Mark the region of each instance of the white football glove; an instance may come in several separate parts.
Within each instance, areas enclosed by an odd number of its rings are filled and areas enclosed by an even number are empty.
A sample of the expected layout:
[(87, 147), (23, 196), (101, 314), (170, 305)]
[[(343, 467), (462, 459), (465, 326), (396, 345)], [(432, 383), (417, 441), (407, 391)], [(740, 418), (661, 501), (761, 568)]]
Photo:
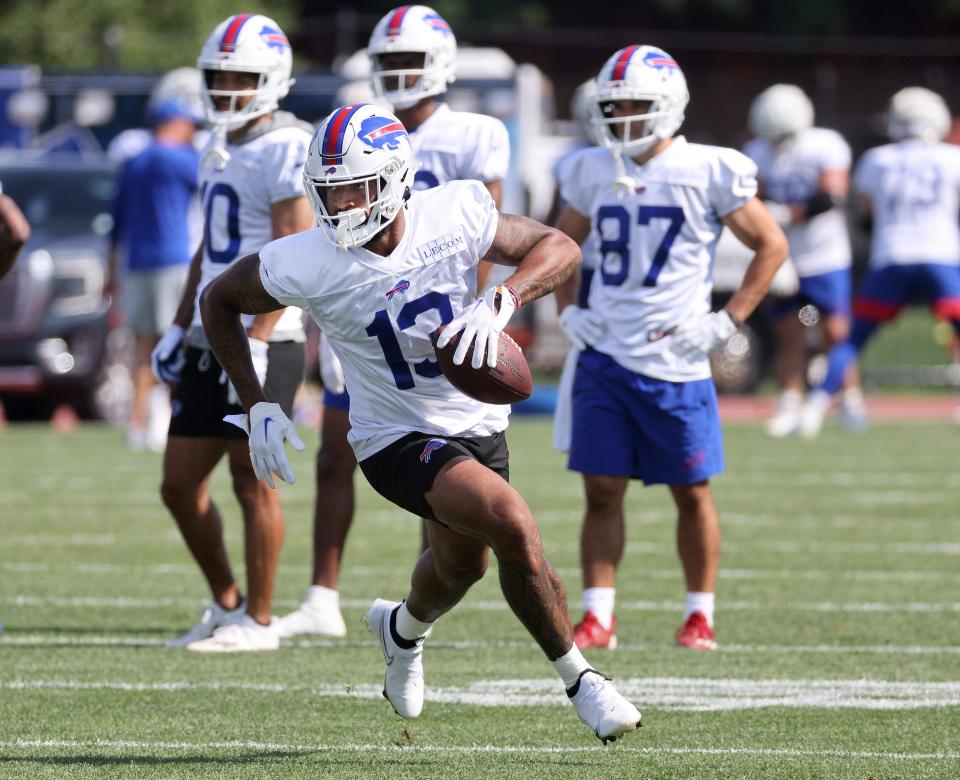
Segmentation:
[(341, 394), (346, 390), (342, 366), (339, 360), (332, 350), (325, 333), (321, 332), (319, 343), (319, 367), (321, 379), (325, 389), (337, 395)]
[[(266, 379), (268, 363), (268, 343), (254, 338), (248, 338), (253, 366), (259, 383), (263, 387)], [(232, 405), (240, 405), (240, 401), (236, 391), (225, 370), (222, 370), (219, 380), (220, 384), (228, 384), (228, 403)]]
[(603, 320), (597, 313), (585, 308), (580, 307), (571, 303), (564, 308), (559, 317), (559, 323), (561, 328), (575, 347), (582, 350), (598, 340), (603, 331)]
[(671, 340), (670, 347), (676, 354), (691, 360), (701, 357), (723, 343), (736, 333), (738, 326), (729, 313), (724, 309), (718, 312), (713, 312), (693, 318), (675, 327), (670, 336)]
[(178, 382), (185, 362), (184, 329), (178, 325), (172, 324), (160, 340), (151, 353), (151, 363), (152, 371), (157, 380), (161, 382)]
[(295, 484), (295, 475), (286, 456), (284, 444), (287, 440), (295, 450), (301, 452), (305, 450), (305, 445), (298, 435), (294, 425), (286, 416), (279, 405), (274, 403), (260, 402), (252, 407), (249, 414), (231, 415), (224, 417), (224, 421), (235, 425), (248, 433), (251, 463), (257, 479), (265, 479), (271, 488), (275, 488), (273, 473), (289, 484)]
[(485, 353), (488, 367), (494, 368), (497, 364), (499, 338), (500, 334), (519, 304), (519, 299), (515, 291), (507, 285), (502, 285), (490, 289), (443, 329), (437, 343), (438, 348), (444, 348), (456, 334), (463, 330), (463, 334), (454, 353), (453, 362), (458, 365), (462, 364), (470, 346), (476, 339), (477, 347), (474, 349), (471, 364), (473, 368), (479, 369), (483, 363)]

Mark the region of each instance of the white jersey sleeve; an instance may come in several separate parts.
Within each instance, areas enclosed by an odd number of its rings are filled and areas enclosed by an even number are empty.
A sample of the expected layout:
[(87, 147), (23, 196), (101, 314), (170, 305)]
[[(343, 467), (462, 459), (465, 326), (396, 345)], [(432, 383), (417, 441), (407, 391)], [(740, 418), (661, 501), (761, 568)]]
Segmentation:
[(435, 330), (462, 312), (476, 297), (476, 265), (488, 249), (497, 229), (498, 215), (487, 189), (477, 181), (459, 181), (413, 195), (404, 211), (404, 231), (400, 243), (387, 258), (358, 247), (343, 250), (328, 243), (321, 227), (272, 242), (261, 250), (260, 278), (265, 290), (281, 303), (302, 305), (323, 330), (342, 365), (351, 397), (349, 441), (360, 461), (400, 438), (414, 431), (443, 436), (485, 436), (505, 429), (510, 407), (483, 404), (455, 390), (439, 370), (431, 337)]
[(613, 181), (606, 176), (596, 177), (590, 173), (598, 169), (612, 169), (612, 154), (607, 150), (595, 147), (589, 147), (570, 154), (558, 168), (557, 177), (561, 197), (569, 206), (584, 216), (590, 216), (595, 201), (601, 189), (609, 189), (612, 193)]
[(295, 132), (283, 143), (272, 144), (265, 149), (261, 173), (267, 192), (267, 198), (271, 204), (290, 199), (304, 196), (303, 181), (303, 171), (311, 138), (304, 133)]
[(714, 147), (716, 154), (712, 164), (710, 194), (711, 204), (719, 217), (724, 217), (742, 207), (757, 194), (757, 166), (752, 160), (736, 150), (722, 147)]

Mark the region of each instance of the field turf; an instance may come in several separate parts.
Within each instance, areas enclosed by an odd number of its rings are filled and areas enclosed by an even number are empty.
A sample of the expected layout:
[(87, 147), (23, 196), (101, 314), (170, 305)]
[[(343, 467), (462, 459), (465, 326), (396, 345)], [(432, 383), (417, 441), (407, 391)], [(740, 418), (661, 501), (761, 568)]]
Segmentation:
[[(726, 426), (728, 472), (714, 481), (725, 533), (717, 616), (719, 651), (701, 655), (673, 648), (684, 592), (674, 548), (674, 513), (665, 489), (634, 486), (628, 496), (629, 542), (619, 584), (620, 649), (587, 654), (644, 711), (643, 729), (606, 748), (578, 721), (551, 669), (502, 600), (493, 570), (435, 630), (425, 649), (428, 698), (422, 718), (405, 723), (380, 696), (383, 657), (359, 619), (373, 597), (402, 598), (419, 542), (418, 522), (373, 494), (358, 476), (359, 509), (347, 552), (342, 593), (350, 635), (343, 641), (288, 641), (279, 652), (208, 657), (164, 648), (163, 642), (193, 625), (205, 596), (204, 584), (158, 497), (160, 458), (127, 452), (118, 431), (91, 424), (64, 438), (39, 425), (12, 425), (0, 437), (0, 777), (580, 778), (881, 778), (960, 777), (960, 429), (943, 424), (879, 424), (857, 437), (829, 425), (818, 442), (768, 439), (756, 423)], [(583, 501), (579, 481), (549, 447), (549, 423), (519, 418), (509, 431), (514, 481), (540, 520), (546, 550), (567, 584), (575, 618), (579, 618), (578, 534)], [(293, 457), (299, 483), (281, 487), (288, 526), (275, 605), (281, 615), (297, 604), (308, 584), (313, 493), (312, 451)], [(222, 468), (214, 479), (236, 571), (242, 576), (241, 523)]]

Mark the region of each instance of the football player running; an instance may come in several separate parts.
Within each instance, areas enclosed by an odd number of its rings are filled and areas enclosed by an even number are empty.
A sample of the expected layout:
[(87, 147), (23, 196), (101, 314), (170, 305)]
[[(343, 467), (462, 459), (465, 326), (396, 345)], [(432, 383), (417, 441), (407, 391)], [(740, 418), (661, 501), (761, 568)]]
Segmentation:
[[(448, 23), (429, 6), (401, 6), (387, 13), (374, 28), (367, 49), (371, 64), (373, 88), (377, 96), (390, 103), (408, 132), (415, 163), (412, 190), (428, 189), (451, 180), (472, 179), (482, 181), (500, 209), (503, 179), (509, 168), (509, 141), (506, 128), (499, 119), (474, 113), (454, 111), (439, 99), (454, 80), (456, 41)], [(350, 400), (338, 362), (321, 335), (321, 371), (325, 388), (323, 421), (316, 465), (316, 498), (314, 524), (314, 576), (303, 605), (280, 619), (281, 636), (306, 634), (344, 636), (347, 630), (340, 610), (338, 588), (342, 555), (354, 512), (353, 476), (358, 463), (346, 439), (350, 426), (348, 415)], [(479, 289), (483, 289), (490, 264), (480, 263)]]
[[(243, 431), (224, 422), (224, 414), (241, 411), (235, 392), (210, 349), (197, 302), (204, 287), (241, 257), (256, 251), (270, 240), (312, 227), (313, 215), (303, 192), (303, 173), (312, 127), (276, 108), (291, 86), (291, 48), (277, 24), (263, 15), (235, 14), (217, 26), (205, 43), (197, 63), (205, 78), (204, 96), (208, 117), (215, 130), (204, 152), (199, 181), (205, 220), (204, 239), (191, 264), (190, 275), (173, 325), (153, 353), (154, 370), (160, 380), (176, 383), (172, 398), (173, 410), (163, 468), (162, 496), (209, 585), (213, 600), (196, 626), (168, 645), (198, 651), (220, 652), (275, 649), (280, 645), (275, 618), (271, 617), (271, 604), (284, 527), (278, 495), (257, 479), (249, 460)], [(303, 333), (300, 310), (291, 308), (265, 312), (244, 321), (244, 331), (257, 373), (275, 399), (289, 413), (303, 370)], [(211, 472), (224, 455), (228, 456), (234, 492), (243, 510), (247, 590), (245, 601), (234, 578), (223, 541), (221, 516), (208, 491)]]
[[(799, 278), (799, 294), (776, 305), (773, 313), (778, 344), (777, 375), (780, 390), (774, 415), (767, 422), (767, 432), (778, 438), (798, 432), (806, 387), (806, 326), (819, 322), (824, 353), (846, 338), (849, 330), (851, 291), (851, 250), (843, 206), (848, 196), (851, 153), (846, 141), (835, 131), (813, 126), (814, 106), (800, 87), (790, 84), (774, 84), (759, 94), (753, 101), (749, 115), (750, 129), (757, 137), (744, 147), (744, 153), (758, 165), (759, 194), (787, 234), (791, 258)], [(842, 419), (849, 430), (861, 430), (867, 425), (863, 400), (855, 372), (848, 373), (841, 403)]]
[[(453, 359), (460, 364), (473, 344), (472, 366), (493, 365), (500, 334), (516, 308), (552, 291), (575, 270), (581, 256), (577, 246), (559, 232), (523, 217), (500, 215), (489, 192), (479, 181), (457, 181), (411, 194), (414, 173), (410, 143), (401, 122), (387, 112), (364, 103), (337, 108), (316, 131), (305, 171), (306, 188), (320, 227), (270, 244), (231, 267), (205, 291), (202, 304), (205, 328), (249, 415), (251, 457), (258, 474), (272, 481), (271, 472), (290, 482), (293, 478), (283, 441), (299, 442), (289, 417), (260, 388), (240, 322), (241, 313), (265, 313), (286, 305), (303, 306), (327, 335), (352, 390), (349, 438), (362, 472), (375, 490), (405, 510), (428, 519), (429, 544), (414, 568), (409, 594), (402, 603), (376, 599), (364, 619), (381, 646), (387, 664), (383, 694), (401, 717), (416, 718), (424, 699), (423, 644), (431, 624), (454, 606), (486, 571), (490, 547), (498, 559), (501, 588), (508, 603), (555, 667), (579, 716), (605, 743), (637, 727), (641, 715), (604, 676), (590, 667), (574, 643), (562, 581), (544, 556), (538, 527), (527, 504), (508, 482), (507, 407), (484, 404), (457, 391), (435, 362), (433, 333), (443, 325), (437, 346), (464, 332)], [(508, 280), (478, 297), (476, 265), (483, 260), (514, 267)]]
[[(563, 327), (575, 344), (583, 345), (573, 386), (572, 435), (568, 467), (582, 474), (587, 501), (581, 537), (585, 616), (574, 630), (579, 647), (616, 647), (615, 588), (617, 571), (625, 546), (624, 498), (630, 479), (668, 486), (677, 508), (677, 545), (687, 585), (686, 611), (676, 641), (685, 648), (714, 649), (714, 591), (719, 563), (720, 525), (708, 479), (723, 470), (722, 440), (708, 352), (732, 336), (761, 300), (787, 254), (786, 237), (756, 195), (756, 165), (736, 150), (694, 144), (674, 135), (682, 122), (688, 95), (684, 74), (670, 55), (656, 47), (635, 45), (617, 51), (599, 71), (594, 117), (603, 146), (584, 151), (567, 166), (560, 190), (567, 204), (556, 225), (580, 244), (594, 230), (600, 235), (600, 263), (592, 281), (588, 309), (577, 308), (571, 291), (565, 288), (556, 295)], [(742, 284), (723, 311), (709, 311), (715, 247), (724, 225), (755, 252)]]
[(877, 327), (893, 322), (904, 306), (915, 301), (927, 302), (938, 319), (949, 321), (960, 336), (960, 228), (957, 221), (960, 208), (960, 148), (941, 142), (951, 127), (951, 114), (941, 95), (924, 88), (908, 87), (893, 95), (888, 106), (888, 134), (893, 143), (866, 151), (856, 166), (853, 183), (862, 217), (873, 220), (869, 270), (854, 299), (852, 328), (848, 339), (829, 352), (827, 376), (808, 399), (803, 411), (801, 434), (810, 439), (818, 435), (831, 402)]

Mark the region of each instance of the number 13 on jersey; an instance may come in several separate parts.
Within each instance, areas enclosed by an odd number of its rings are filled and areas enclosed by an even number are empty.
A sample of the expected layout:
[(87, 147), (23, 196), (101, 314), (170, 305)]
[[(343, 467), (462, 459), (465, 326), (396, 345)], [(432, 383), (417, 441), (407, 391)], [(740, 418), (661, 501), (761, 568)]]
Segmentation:
[[(598, 232), (601, 238), (600, 250), (601, 254), (600, 273), (603, 283), (610, 286), (621, 286), (629, 276), (631, 259), (630, 238), (632, 218), (630, 210), (623, 205), (604, 205), (598, 210), (596, 220)], [(670, 249), (685, 221), (683, 209), (677, 206), (640, 205), (636, 210), (635, 224), (650, 227), (652, 231), (665, 223), (665, 229), (642, 282), (646, 288), (656, 286), (658, 277), (669, 256)]]

